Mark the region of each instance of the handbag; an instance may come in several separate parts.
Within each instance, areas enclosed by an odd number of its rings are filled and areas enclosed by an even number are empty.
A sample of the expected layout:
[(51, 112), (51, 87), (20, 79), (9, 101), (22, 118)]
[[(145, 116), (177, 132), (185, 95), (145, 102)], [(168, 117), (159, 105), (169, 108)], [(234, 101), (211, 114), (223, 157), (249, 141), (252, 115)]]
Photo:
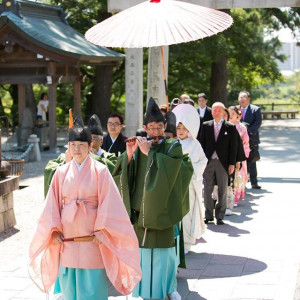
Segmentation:
[(233, 185), (234, 183), (234, 188), (237, 189), (241, 189), (241, 188), (243, 185), (244, 181), (243, 179), (240, 171), (236, 171), (234, 182)]
[(259, 160), (260, 160), (260, 154), (257, 148), (257, 146), (255, 146), (253, 139), (251, 135), (249, 135), (249, 141), (250, 151), (248, 159), (247, 157), (247, 162), (249, 163), (253, 163)]
[(247, 159), (248, 163), (253, 163), (259, 160), (260, 160), (260, 154), (257, 148), (255, 147), (253, 148), (252, 148), (249, 154), (249, 157)]

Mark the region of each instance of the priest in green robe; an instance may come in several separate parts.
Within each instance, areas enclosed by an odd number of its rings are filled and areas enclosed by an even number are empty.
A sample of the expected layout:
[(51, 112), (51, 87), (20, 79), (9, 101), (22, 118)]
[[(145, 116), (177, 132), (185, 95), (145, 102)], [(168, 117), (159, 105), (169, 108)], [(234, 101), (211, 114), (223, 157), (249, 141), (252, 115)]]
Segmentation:
[[(117, 159), (115, 155), (107, 152), (100, 148), (103, 142), (103, 132), (100, 120), (98, 116), (95, 114), (88, 120), (88, 129), (91, 134), (92, 138), (92, 143), (93, 147), (91, 153), (92, 158), (102, 163), (107, 166), (111, 174), (114, 169)], [(46, 198), (52, 178), (57, 168), (62, 165), (70, 161), (72, 158), (68, 149), (67, 149), (65, 153), (60, 154), (57, 158), (49, 161), (46, 166), (44, 170), (44, 194)], [(83, 121), (81, 117), (76, 117), (73, 124), (78, 124), (83, 127), (84, 127)]]
[(193, 168), (187, 155), (183, 154), (181, 145), (177, 140), (164, 138), (164, 133), (166, 126), (166, 121), (154, 99), (150, 97), (145, 118), (144, 127), (148, 137), (139, 136), (128, 139), (126, 150), (118, 159), (113, 175), (119, 188), (139, 241), (141, 266), (142, 270), (142, 280), (133, 292), (133, 297), (141, 297), (145, 299), (164, 299), (167, 295), (171, 299), (181, 299), (177, 291), (177, 284), (176, 277), (178, 262), (176, 255), (174, 232), (176, 226), (189, 211), (188, 187), (193, 173)]

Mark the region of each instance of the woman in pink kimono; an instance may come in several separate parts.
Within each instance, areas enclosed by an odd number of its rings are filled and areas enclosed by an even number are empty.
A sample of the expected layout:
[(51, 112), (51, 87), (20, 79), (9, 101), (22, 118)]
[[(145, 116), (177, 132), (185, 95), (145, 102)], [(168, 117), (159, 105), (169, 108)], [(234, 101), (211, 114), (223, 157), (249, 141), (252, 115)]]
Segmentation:
[(54, 175), (47, 195), (45, 207), (39, 220), (38, 227), (30, 246), (30, 254), (29, 273), (31, 278), (42, 291), (47, 292), (58, 277), (58, 284), (65, 300), (100, 300), (108, 299), (107, 277), (121, 294), (130, 294), (141, 278), (138, 242), (121, 197), (107, 167), (91, 158), (89, 152), (91, 148), (91, 136), (88, 130), (77, 124), (69, 131), (69, 148), (73, 159), (68, 163), (59, 167)]
[[(240, 122), (242, 115), (242, 114), (241, 110), (239, 106), (232, 106), (229, 108), (230, 118), (230, 122), (235, 125), (236, 125), (236, 128), (239, 133), (243, 143), (244, 152), (246, 157), (248, 157), (250, 152), (249, 141), (249, 137), (247, 132), (247, 128)], [(240, 170), (235, 172), (235, 176), (234, 199), (234, 203), (238, 203), (241, 198), (242, 200), (245, 196), (245, 187), (248, 180), (247, 168), (247, 164), (246, 160), (242, 162), (242, 164)]]

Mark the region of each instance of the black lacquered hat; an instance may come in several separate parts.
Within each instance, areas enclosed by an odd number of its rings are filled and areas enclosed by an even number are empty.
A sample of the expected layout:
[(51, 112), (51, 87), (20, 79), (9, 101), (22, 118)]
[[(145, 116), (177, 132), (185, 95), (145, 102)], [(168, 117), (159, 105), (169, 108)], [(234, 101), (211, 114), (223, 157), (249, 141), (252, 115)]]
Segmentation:
[(174, 113), (170, 111), (166, 113), (165, 117), (167, 125), (165, 132), (173, 133), (175, 135), (173, 136), (177, 136), (176, 125), (176, 117)]
[(88, 129), (84, 128), (84, 124), (82, 118), (79, 116), (77, 116), (74, 121), (73, 128), (69, 130), (69, 142), (78, 141), (91, 143), (91, 135)]
[(89, 120), (88, 123), (88, 129), (91, 134), (93, 134), (103, 136), (103, 132), (101, 122), (99, 118), (96, 114), (93, 114)]
[(151, 122), (164, 122), (165, 124), (165, 119), (159, 107), (155, 101), (152, 97), (150, 97), (147, 108), (144, 123), (144, 125), (146, 125)]

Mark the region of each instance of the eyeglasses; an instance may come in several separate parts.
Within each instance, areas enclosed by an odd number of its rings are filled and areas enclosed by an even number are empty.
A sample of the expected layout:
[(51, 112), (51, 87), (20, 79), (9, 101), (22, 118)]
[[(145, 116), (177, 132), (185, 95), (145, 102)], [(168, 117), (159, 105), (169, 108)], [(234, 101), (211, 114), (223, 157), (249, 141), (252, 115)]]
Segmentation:
[(147, 130), (148, 130), (152, 132), (157, 131), (163, 131), (164, 130), (164, 126), (160, 126), (158, 127), (154, 128), (156, 127), (152, 127), (148, 128), (147, 126)]
[(93, 138), (92, 136), (92, 141), (102, 140), (104, 138), (101, 136), (94, 136)]
[(113, 123), (109, 122), (106, 124), (110, 127), (117, 127), (121, 125), (120, 123)]

